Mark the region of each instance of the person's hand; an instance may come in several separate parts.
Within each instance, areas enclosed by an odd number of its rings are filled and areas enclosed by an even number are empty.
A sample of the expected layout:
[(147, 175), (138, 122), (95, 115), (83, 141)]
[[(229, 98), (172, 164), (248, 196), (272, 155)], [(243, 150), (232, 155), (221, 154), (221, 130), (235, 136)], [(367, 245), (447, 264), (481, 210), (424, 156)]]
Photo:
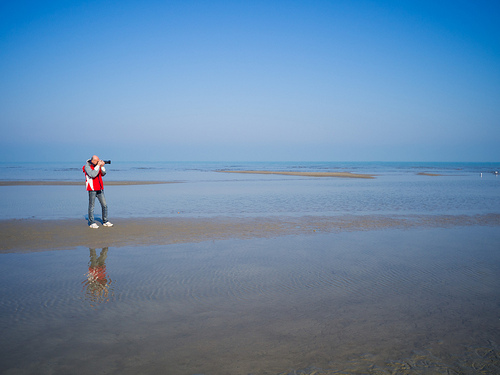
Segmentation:
[(98, 165), (100, 166), (104, 166), (105, 164), (103, 160), (99, 160)]

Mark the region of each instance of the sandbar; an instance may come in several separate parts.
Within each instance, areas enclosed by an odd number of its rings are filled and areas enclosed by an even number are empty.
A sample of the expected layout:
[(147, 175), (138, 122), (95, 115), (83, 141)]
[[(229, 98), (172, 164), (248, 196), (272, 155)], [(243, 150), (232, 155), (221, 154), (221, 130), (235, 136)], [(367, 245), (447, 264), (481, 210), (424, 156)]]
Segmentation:
[(360, 174), (348, 172), (303, 172), (281, 171), (270, 171), (248, 170), (244, 170), (240, 171), (234, 170), (219, 170), (216, 172), (229, 173), (235, 173), (258, 174), (286, 175), (293, 176), (318, 177), (326, 177), (349, 178), (358, 178), (371, 179), (375, 178), (374, 175), (366, 174)]
[(119, 218), (111, 220), (115, 225), (110, 228), (89, 229), (86, 219), (43, 220), (35, 219), (0, 220), (0, 253), (27, 252), (75, 248), (81, 246), (90, 248), (134, 246), (165, 245), (177, 243), (190, 243), (214, 240), (235, 239), (268, 238), (286, 235), (316, 235), (322, 233), (335, 233), (349, 231), (360, 231), (373, 230), (446, 227), (480, 225), (487, 226), (500, 226), (500, 214), (491, 214), (477, 215), (416, 215), (396, 216), (374, 215), (360, 216), (354, 215), (332, 216), (276, 217), (241, 218), (229, 217), (191, 218), (179, 217), (155, 218)]
[(417, 173), (417, 175), (428, 176), (444, 176), (441, 174), (432, 173), (426, 172), (421, 172)]
[[(85, 182), (75, 181), (51, 181), (29, 180), (5, 180), (0, 182), (0, 186), (80, 186), (85, 185)], [(105, 185), (113, 186), (130, 185), (142, 185), (161, 184), (178, 183), (178, 181), (105, 181)]]

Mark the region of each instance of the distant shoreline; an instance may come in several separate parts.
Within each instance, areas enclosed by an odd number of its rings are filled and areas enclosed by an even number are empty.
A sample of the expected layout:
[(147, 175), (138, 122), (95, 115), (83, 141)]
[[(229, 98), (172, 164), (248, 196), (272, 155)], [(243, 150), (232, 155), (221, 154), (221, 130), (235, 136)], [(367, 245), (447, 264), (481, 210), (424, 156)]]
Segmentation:
[(219, 170), (216, 172), (227, 173), (233, 173), (256, 174), (265, 174), (298, 176), (313, 177), (326, 177), (349, 178), (356, 178), (373, 179), (376, 177), (374, 175), (366, 174), (359, 174), (348, 172), (301, 172), (279, 171), (271, 171), (249, 170), (244, 170), (240, 171), (234, 170)]
[[(0, 181), (0, 186), (80, 186), (85, 185), (85, 182), (75, 181), (57, 181), (27, 180), (6, 180), (4, 181)], [(176, 181), (105, 181), (104, 184), (110, 186), (137, 185), (167, 184), (174, 183), (180, 183)]]

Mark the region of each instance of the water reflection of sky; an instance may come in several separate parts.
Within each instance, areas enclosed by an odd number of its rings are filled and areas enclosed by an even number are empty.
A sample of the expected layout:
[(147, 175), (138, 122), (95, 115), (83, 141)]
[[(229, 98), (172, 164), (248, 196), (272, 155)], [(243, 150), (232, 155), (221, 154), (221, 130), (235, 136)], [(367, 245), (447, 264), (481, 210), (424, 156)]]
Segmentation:
[[(443, 174), (447, 176), (478, 176), (482, 172), (486, 179), (492, 171), (500, 171), (500, 163), (459, 163), (429, 162), (122, 162), (115, 159), (107, 168), (116, 180), (175, 180), (197, 182), (203, 181), (240, 180), (254, 179), (256, 176), (232, 175), (213, 173), (218, 170), (257, 170), (280, 171), (299, 171), (340, 172), (351, 171), (357, 173), (377, 174), (381, 176), (408, 175), (424, 172)], [(82, 168), (86, 160), (79, 162), (66, 162), (62, 161), (43, 163), (10, 163), (0, 162), (0, 180), (66, 180), (79, 181), (83, 177)]]
[[(416, 351), (427, 353), (429, 360), (458, 360), (464, 347), (485, 345), (488, 341), (498, 342), (498, 312), (500, 260), (498, 250), (500, 236), (496, 228), (469, 227), (450, 229), (389, 230), (249, 240), (234, 240), (163, 246), (88, 249), (0, 255), (0, 328), (3, 338), (0, 348), (0, 372), (15, 366), (27, 371), (43, 367), (58, 373), (71, 368), (86, 374), (95, 371), (133, 373), (156, 373), (165, 367), (177, 374), (210, 373), (222, 374), (279, 373), (291, 368), (308, 365), (324, 366), (333, 359), (338, 366), (349, 363), (361, 366), (405, 358)], [(92, 284), (87, 280), (92, 272)]]
[[(476, 176), (432, 177), (424, 176), (386, 176), (371, 180), (329, 178), (259, 177), (255, 174), (252, 179), (228, 181), (204, 181), (173, 184), (125, 186), (109, 186), (105, 187), (110, 218), (169, 217), (181, 214), (188, 217), (239, 216), (267, 216), (271, 215), (286, 216), (361, 214), (441, 214), (446, 215), (500, 213), (500, 178), (490, 177), (484, 180)], [(83, 186), (0, 186), (0, 219), (34, 218), (45, 219), (84, 218), (87, 212), (88, 198)]]

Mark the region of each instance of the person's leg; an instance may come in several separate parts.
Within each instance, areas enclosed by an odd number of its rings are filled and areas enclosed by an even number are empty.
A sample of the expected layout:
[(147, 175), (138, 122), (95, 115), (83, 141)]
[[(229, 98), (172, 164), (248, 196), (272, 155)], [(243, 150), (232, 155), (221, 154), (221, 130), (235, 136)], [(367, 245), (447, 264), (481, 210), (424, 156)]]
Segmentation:
[(94, 191), (89, 191), (89, 196), (88, 215), (88, 224), (91, 225), (95, 222), (94, 219), (94, 208), (95, 204), (96, 192)]
[(101, 191), (97, 193), (97, 196), (101, 205), (102, 209), (102, 222), (105, 223), (108, 221), (108, 209), (105, 197), (104, 192), (102, 189)]

